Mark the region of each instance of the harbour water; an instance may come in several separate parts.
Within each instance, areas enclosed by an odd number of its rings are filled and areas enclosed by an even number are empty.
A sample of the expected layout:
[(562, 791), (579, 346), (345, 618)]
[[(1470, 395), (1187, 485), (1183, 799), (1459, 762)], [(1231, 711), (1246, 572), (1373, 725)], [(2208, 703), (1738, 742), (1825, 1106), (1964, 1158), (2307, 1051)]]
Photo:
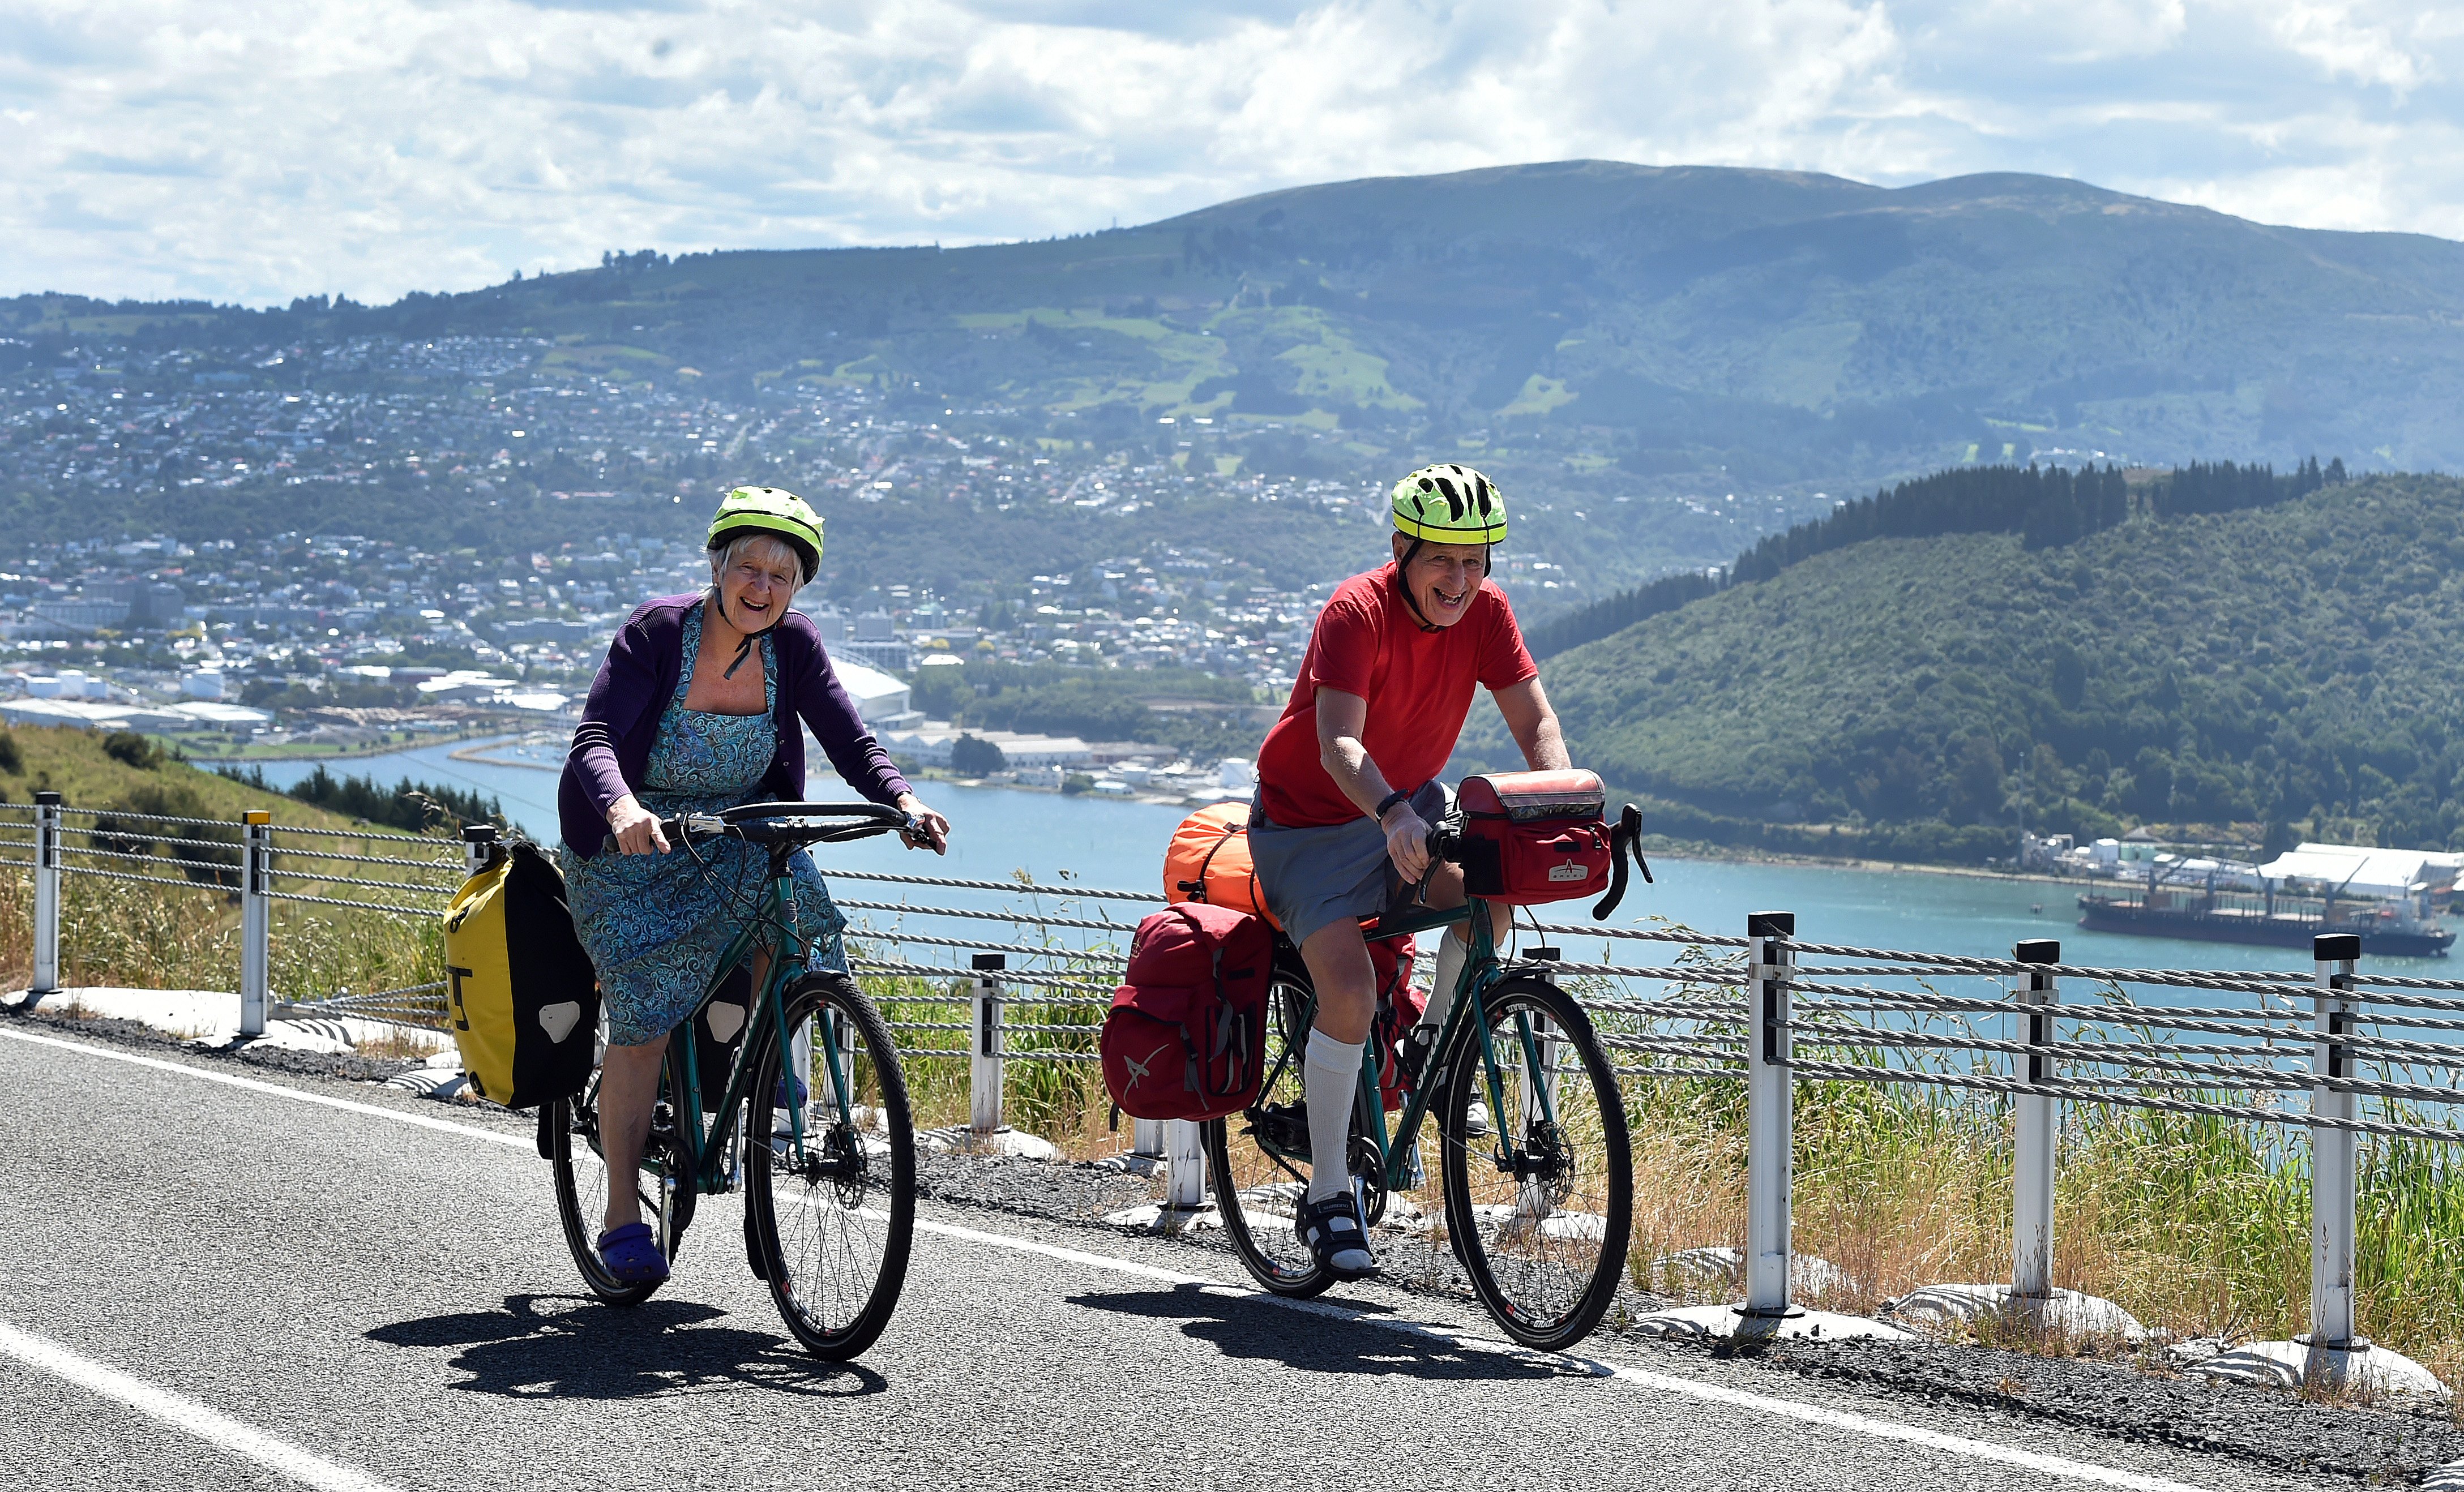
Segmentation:
[[(1749, 911), (1791, 910), (1803, 940), (1970, 955), (2006, 956), (2020, 938), (2059, 938), (2066, 962), (2139, 968), (2309, 970), (2305, 952), (2086, 932), (2077, 926), (2076, 887), (2042, 880), (1661, 857), (1654, 860), (1657, 886), (1635, 885), (1617, 917), (1622, 922), (1660, 916), (1706, 932), (1741, 934)], [(876, 839), (824, 851), (824, 867), (1003, 881), (1023, 869), (1039, 882), (1130, 889), (1159, 889), (1163, 845), (1185, 810), (1169, 806), (1003, 788), (927, 783), (922, 795), (956, 825), (950, 854), (941, 859), (905, 850), (892, 839)], [(454, 758), (472, 743), (452, 743), (332, 763), (328, 769), (390, 784), (405, 777), (473, 789), (497, 798), (515, 824), (543, 841), (555, 837), (556, 751), (539, 752), (540, 765)], [(2453, 960), (2375, 958), (2370, 964), (2387, 972), (2444, 976)], [(286, 787), (314, 772), (313, 763), (267, 763), (267, 781)], [(809, 784), (815, 800), (853, 797), (824, 770)], [(1570, 903), (1547, 910), (1545, 920), (1587, 921), (1588, 908)], [(884, 888), (850, 894), (891, 900)]]

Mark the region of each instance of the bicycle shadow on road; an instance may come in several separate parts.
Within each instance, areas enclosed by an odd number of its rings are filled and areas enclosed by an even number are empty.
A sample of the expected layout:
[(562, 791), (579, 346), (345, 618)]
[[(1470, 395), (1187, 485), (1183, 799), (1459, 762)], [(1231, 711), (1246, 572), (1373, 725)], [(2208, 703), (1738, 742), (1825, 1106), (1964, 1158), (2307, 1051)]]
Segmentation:
[(1355, 1323), (1330, 1316), (1317, 1317), (1322, 1329), (1297, 1329), (1290, 1309), (1252, 1297), (1227, 1296), (1190, 1284), (1165, 1290), (1088, 1293), (1068, 1297), (1068, 1305), (1155, 1320), (1181, 1322), (1184, 1335), (1215, 1345), (1226, 1357), (1266, 1361), (1306, 1371), (1405, 1377), (1433, 1382), (1516, 1382), (1596, 1376), (1578, 1363), (1529, 1356), (1501, 1343), (1498, 1350), (1461, 1348), (1445, 1340), (1365, 1320)]
[(611, 1308), (587, 1296), (519, 1294), (507, 1296), (503, 1309), (445, 1314), (388, 1324), (363, 1333), (370, 1340), (404, 1348), (459, 1348), (450, 1365), (469, 1375), (452, 1389), (520, 1398), (609, 1400), (653, 1398), (733, 1385), (820, 1397), (858, 1397), (882, 1393), (887, 1381), (865, 1367), (818, 1360), (783, 1335), (708, 1324), (729, 1314), (718, 1307), (692, 1301), (653, 1299), (632, 1308)]

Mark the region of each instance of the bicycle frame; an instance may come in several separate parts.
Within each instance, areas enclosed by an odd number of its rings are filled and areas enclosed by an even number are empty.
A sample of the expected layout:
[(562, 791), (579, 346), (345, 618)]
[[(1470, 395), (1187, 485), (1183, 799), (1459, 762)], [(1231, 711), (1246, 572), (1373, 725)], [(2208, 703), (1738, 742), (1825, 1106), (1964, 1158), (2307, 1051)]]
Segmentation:
[[(1364, 1127), (1390, 1192), (1409, 1189), (1409, 1152), (1433, 1104), (1443, 1054), (1449, 1053), (1464, 1021), (1472, 1020), (1488, 1094), (1493, 1134), (1505, 1139), (1504, 1079), (1485, 1017), (1484, 996), (1509, 974), (1499, 960), (1486, 904), (1474, 897), (1463, 907), (1380, 922), (1374, 935), (1379, 940), (1468, 923), (1469, 950), (1452, 1005), (1435, 1042), (1422, 1084), (1409, 1094), (1391, 1130), (1379, 1092), (1379, 1052), (1374, 1040), (1364, 1045), (1360, 1104), (1367, 1118)], [(1554, 1126), (1556, 1094), (1546, 1081), (1539, 1044), (1528, 1016), (1517, 1015), (1517, 1029), (1522, 1054), (1532, 1075), (1542, 1122)], [(1277, 1070), (1269, 1072), (1261, 1090), (1270, 1089), (1293, 1051), (1288, 1047), (1280, 1057)]]
[[(735, 1126), (740, 1107), (750, 1099), (753, 1081), (753, 1021), (765, 1020), (776, 1034), (783, 1054), (793, 1050), (784, 1017), (783, 995), (806, 970), (792, 932), (793, 882), (786, 864), (788, 853), (775, 853), (761, 909), (731, 938), (694, 1012), (672, 1036), (669, 1064), (679, 1090), (669, 1094), (697, 1191), (713, 1195), (729, 1189), (733, 1178), (721, 1168), (726, 1150), (710, 1142)], [(771, 955), (768, 976), (753, 997), (758, 1012), (748, 1011), (746, 1038), (739, 1044), (721, 1098), (705, 1128), (700, 1097), (695, 1025), (731, 973), (759, 947), (766, 947)], [(843, 1058), (836, 1020), (815, 1020), (815, 1039), (823, 1047), (831, 1101), (841, 1124), (852, 1125), (852, 1075)], [(793, 1096), (804, 1078), (789, 1075), (789, 1159), (800, 1168), (806, 1158), (804, 1105)]]

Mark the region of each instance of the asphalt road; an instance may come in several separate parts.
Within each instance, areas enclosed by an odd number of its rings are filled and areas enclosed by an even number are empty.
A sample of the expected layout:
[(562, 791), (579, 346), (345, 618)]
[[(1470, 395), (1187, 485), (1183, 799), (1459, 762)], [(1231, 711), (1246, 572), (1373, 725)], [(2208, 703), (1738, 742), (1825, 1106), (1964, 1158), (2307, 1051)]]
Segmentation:
[(2278, 1487), (2302, 1484), (2196, 1455), (2066, 1434), (2060, 1427), (1861, 1397), (1737, 1364), (1647, 1352), (1551, 1359), (1500, 1346), (1478, 1315), (1369, 1287), (1299, 1308), (1254, 1294), (1220, 1252), (955, 1208), (928, 1207), (900, 1316), (861, 1365), (818, 1364), (794, 1346), (742, 1261), (736, 1201), (706, 1198), (675, 1280), (643, 1308), (620, 1312), (584, 1297), (561, 1240), (547, 1174), (521, 1121), (346, 1084), (231, 1073), (229, 1065), (0, 1030), (0, 1124), (14, 1137), (8, 1267), (0, 1270), (0, 1485), (110, 1488), (1090, 1487), (1177, 1486), (1859, 1488)]

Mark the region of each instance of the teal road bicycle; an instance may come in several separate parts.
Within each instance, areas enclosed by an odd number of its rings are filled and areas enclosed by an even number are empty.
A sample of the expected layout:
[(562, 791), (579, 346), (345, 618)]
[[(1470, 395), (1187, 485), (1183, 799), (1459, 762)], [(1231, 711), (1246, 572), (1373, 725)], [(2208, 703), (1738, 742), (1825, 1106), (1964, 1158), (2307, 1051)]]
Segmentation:
[[(661, 821), (672, 853), (693, 854), (696, 844), (729, 836), (767, 849), (767, 875), (694, 1012), (671, 1038), (638, 1177), (643, 1216), (671, 1264), (679, 1256), (700, 1195), (743, 1191), (746, 1262), (768, 1287), (791, 1333), (816, 1356), (844, 1360), (866, 1350), (893, 1314), (907, 1271), (913, 1226), (915, 1161), (909, 1100), (891, 1032), (879, 1013), (848, 976), (805, 970), (794, 928), (789, 858), (801, 848), (896, 832), (918, 844), (923, 829), (898, 810), (874, 804), (772, 802)], [(541, 1106), (538, 1143), (552, 1166), (564, 1238), (586, 1284), (603, 1302), (638, 1305), (658, 1287), (614, 1280), (595, 1248), (610, 1183), (600, 1144), (597, 1073), (581, 1095)], [(731, 976), (757, 954), (766, 954), (766, 974), (742, 1005), (729, 1008)], [(720, 1064), (701, 1047), (705, 1032), (742, 1034), (713, 1093), (702, 1078)]]
[[(1453, 911), (1410, 910), (1363, 923), (1368, 939), (1392, 939), (1468, 922), (1470, 948), (1452, 1004), (1416, 1086), (1408, 1089), (1391, 1124), (1379, 1092), (1383, 1040), (1367, 1043), (1347, 1159), (1373, 1230), (1393, 1216), (1399, 1228), (1447, 1244), (1479, 1299), (1508, 1336), (1534, 1349), (1564, 1351), (1594, 1330), (1614, 1300), (1631, 1240), (1633, 1188), (1628, 1120), (1615, 1071), (1586, 1012), (1547, 977), (1548, 963), (1502, 961), (1485, 902), (1475, 897)], [(1312, 1297), (1334, 1284), (1295, 1230), (1311, 1159), (1303, 1089), (1304, 1056), (1316, 1003), (1308, 970), (1290, 942), (1279, 939), (1266, 1013), (1266, 1073), (1258, 1102), (1243, 1112), (1203, 1125), (1210, 1179), (1227, 1236), (1255, 1280), (1278, 1295)], [(1604, 918), (1626, 889), (1625, 860), (1639, 823), (1632, 808), (1619, 833), (1613, 889), (1595, 913)], [(1459, 831), (1443, 825), (1429, 840), (1433, 859), (1457, 859)], [(1427, 1176), (1419, 1137), (1434, 1115), (1439, 1174)]]

